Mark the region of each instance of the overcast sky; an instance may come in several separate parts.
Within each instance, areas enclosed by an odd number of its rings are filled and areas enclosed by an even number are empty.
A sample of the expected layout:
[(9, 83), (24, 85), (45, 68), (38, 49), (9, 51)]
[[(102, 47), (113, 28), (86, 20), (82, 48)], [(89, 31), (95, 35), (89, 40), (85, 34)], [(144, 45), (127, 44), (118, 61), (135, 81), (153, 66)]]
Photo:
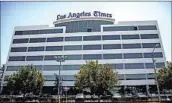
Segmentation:
[(39, 25), (46, 25), (53, 26), (53, 21), (55, 21), (58, 14), (64, 14), (70, 12), (80, 12), (84, 11), (87, 12), (91, 12), (95, 10), (103, 12), (111, 13), (113, 14), (113, 18), (115, 18), (116, 22), (121, 21), (132, 21), (153, 20), (157, 20), (158, 22), (163, 44), (167, 61), (171, 61), (171, 3), (169, 2), (1, 2), (1, 63), (5, 65), (10, 45), (13, 33), (14, 27), (17, 26)]

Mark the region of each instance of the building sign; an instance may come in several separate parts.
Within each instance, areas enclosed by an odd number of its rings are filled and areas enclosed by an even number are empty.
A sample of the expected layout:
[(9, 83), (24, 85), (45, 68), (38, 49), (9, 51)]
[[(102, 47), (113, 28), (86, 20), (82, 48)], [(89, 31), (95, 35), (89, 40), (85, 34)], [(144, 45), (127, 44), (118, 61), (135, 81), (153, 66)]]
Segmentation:
[(80, 13), (72, 13), (70, 12), (66, 15), (67, 14), (63, 15), (57, 15), (57, 20), (68, 18), (76, 18), (89, 17), (103, 17), (112, 18), (112, 14), (108, 13), (104, 13), (99, 11), (93, 11), (92, 13), (90, 12), (84, 12), (84, 11)]

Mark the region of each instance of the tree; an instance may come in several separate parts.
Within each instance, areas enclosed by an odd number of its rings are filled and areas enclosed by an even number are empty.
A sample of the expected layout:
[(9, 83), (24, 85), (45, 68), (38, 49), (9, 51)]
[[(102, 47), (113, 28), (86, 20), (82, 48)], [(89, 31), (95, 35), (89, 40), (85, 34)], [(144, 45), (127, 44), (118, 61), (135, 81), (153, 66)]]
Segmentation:
[(163, 67), (158, 70), (158, 74), (157, 79), (158, 77), (158, 83), (159, 83), (161, 88), (166, 89), (172, 89), (172, 62), (168, 62), (168, 66), (167, 67)]
[(23, 97), (25, 98), (25, 94), (28, 93), (35, 93), (33, 94), (40, 92), (43, 86), (45, 80), (43, 74), (41, 72), (37, 71), (36, 67), (32, 65), (30, 65), (26, 66), (20, 67), (19, 71), (16, 72), (9, 76), (7, 83), (7, 87), (9, 90), (9, 91), (13, 93), (13, 92), (17, 92), (17, 93), (21, 92), (23, 93)]
[(90, 89), (92, 95), (93, 94), (97, 94), (98, 96), (102, 95), (106, 95), (106, 91), (110, 90), (112, 88), (117, 84), (119, 83), (118, 80), (117, 72), (113, 72), (113, 71), (108, 64), (102, 65), (104, 64), (99, 64), (98, 61), (90, 61), (86, 62), (86, 64), (81, 67), (79, 72), (74, 76), (76, 77), (75, 86), (79, 88), (81, 90), (88, 88)]

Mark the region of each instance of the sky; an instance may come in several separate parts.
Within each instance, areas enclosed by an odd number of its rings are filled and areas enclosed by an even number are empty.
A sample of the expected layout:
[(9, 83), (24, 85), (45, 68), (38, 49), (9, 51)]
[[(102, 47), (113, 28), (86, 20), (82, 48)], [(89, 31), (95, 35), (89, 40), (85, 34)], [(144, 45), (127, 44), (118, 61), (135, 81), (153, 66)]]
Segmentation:
[(20, 26), (41, 25), (48, 25), (51, 27), (53, 26), (53, 22), (56, 20), (56, 16), (59, 14), (64, 14), (70, 12), (71, 12), (75, 13), (84, 11), (87, 12), (91, 12), (95, 10), (107, 13), (112, 13), (115, 20), (115, 22), (122, 21), (134, 21), (153, 20), (157, 20), (158, 22), (159, 27), (165, 54), (167, 61), (171, 61), (171, 15), (172, 17), (171, 10), (171, 3), (169, 2), (1, 2), (1, 65), (6, 63), (7, 58), (11, 41), (15, 25), (16, 26)]

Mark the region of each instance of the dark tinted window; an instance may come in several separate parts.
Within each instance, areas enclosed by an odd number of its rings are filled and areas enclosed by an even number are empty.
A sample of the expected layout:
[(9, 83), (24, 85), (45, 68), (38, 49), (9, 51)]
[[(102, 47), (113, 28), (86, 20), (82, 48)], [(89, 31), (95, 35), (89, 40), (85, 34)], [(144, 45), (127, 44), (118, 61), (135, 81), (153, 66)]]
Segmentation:
[(158, 34), (141, 34), (141, 39), (150, 39), (159, 38)]
[[(160, 68), (165, 66), (165, 63), (164, 62), (160, 62), (158, 63), (154, 63), (156, 64), (156, 68)], [(146, 67), (146, 68), (151, 69), (155, 68), (154, 67), (154, 64), (152, 63), (145, 63)]]
[(103, 31), (130, 31), (137, 30), (137, 27), (133, 26), (115, 26), (113, 27), (103, 27)]
[(121, 44), (104, 44), (103, 47), (103, 49), (121, 49)]
[(7, 70), (5, 71), (19, 71), (17, 70), (21, 67), (19, 66), (7, 66)]
[(103, 54), (103, 58), (106, 59), (122, 59), (122, 54)]
[(44, 47), (29, 47), (28, 50), (29, 52), (34, 51), (44, 51)]
[(14, 39), (13, 41), (14, 45), (16, 43), (28, 43), (28, 40), (30, 39)]
[(55, 71), (59, 70), (60, 66), (61, 65), (44, 65), (43, 67), (43, 71)]
[(147, 74), (147, 79), (155, 79), (155, 74), (153, 73), (149, 73), (151, 74)]
[(25, 56), (10, 56), (9, 59), (9, 61), (25, 61)]
[(89, 60), (96, 59), (94, 60), (101, 59), (102, 59), (102, 55), (100, 54), (84, 54), (83, 56), (83, 60)]
[(69, 46), (64, 46), (64, 50), (82, 50), (82, 45), (71, 45)]
[(138, 26), (139, 30), (157, 30), (156, 26), (154, 25), (149, 25), (145, 26)]
[(159, 58), (163, 57), (163, 56), (162, 52), (156, 52), (152, 53), (144, 53), (144, 58), (153, 58), (151, 57), (155, 58)]
[(82, 65), (63, 65), (63, 70), (79, 70), (81, 66)]
[(80, 36), (77, 36), (73, 37), (65, 37), (65, 41), (82, 41), (82, 37)]
[(122, 35), (122, 39), (140, 39), (139, 36), (140, 35)]
[(141, 45), (139, 44), (123, 44), (123, 49), (132, 49), (137, 48), (141, 48)]
[(27, 48), (28, 47), (12, 47), (11, 50), (11, 52), (26, 52)]
[(47, 46), (46, 49), (46, 51), (62, 51), (63, 47), (61, 46)]
[(125, 53), (124, 55), (124, 59), (139, 58), (143, 58), (142, 53)]
[(126, 80), (139, 80), (146, 79), (146, 75), (144, 74), (126, 74), (125, 77), (126, 75)]
[(42, 61), (43, 60), (43, 56), (27, 56), (26, 61)]
[(159, 63), (156, 63), (156, 68), (160, 68), (165, 66), (165, 63), (163, 62)]
[(112, 69), (123, 69), (124, 68), (122, 63), (118, 63), (120, 64), (109, 64), (111, 68), (112, 66)]
[(81, 60), (81, 57), (83, 56), (79, 55), (66, 55), (67, 59), (66, 57), (66, 60)]
[(47, 38), (47, 42), (59, 42), (63, 41), (63, 37), (54, 37), (50, 38)]
[(101, 49), (101, 45), (83, 45), (83, 50), (100, 50)]
[(102, 38), (104, 40), (120, 40), (120, 35), (103, 35)]
[(43, 42), (45, 42), (46, 38), (30, 38), (30, 41), (28, 42), (32, 43)]
[(55, 56), (61, 56), (59, 55), (46, 55), (44, 58), (44, 60), (55, 60)]
[(83, 41), (90, 41), (97, 40), (101, 40), (101, 36), (84, 36), (83, 39)]
[(125, 69), (143, 69), (144, 68), (144, 64), (142, 63), (126, 63), (125, 65)]
[(154, 64), (152, 63), (145, 63), (146, 68), (149, 69), (153, 69), (154, 68)]
[(22, 35), (22, 31), (15, 31), (15, 35)]
[(161, 48), (160, 43), (142, 43), (144, 49), (145, 48), (154, 48), (156, 44), (159, 45), (155, 48), (160, 48), (160, 46)]

